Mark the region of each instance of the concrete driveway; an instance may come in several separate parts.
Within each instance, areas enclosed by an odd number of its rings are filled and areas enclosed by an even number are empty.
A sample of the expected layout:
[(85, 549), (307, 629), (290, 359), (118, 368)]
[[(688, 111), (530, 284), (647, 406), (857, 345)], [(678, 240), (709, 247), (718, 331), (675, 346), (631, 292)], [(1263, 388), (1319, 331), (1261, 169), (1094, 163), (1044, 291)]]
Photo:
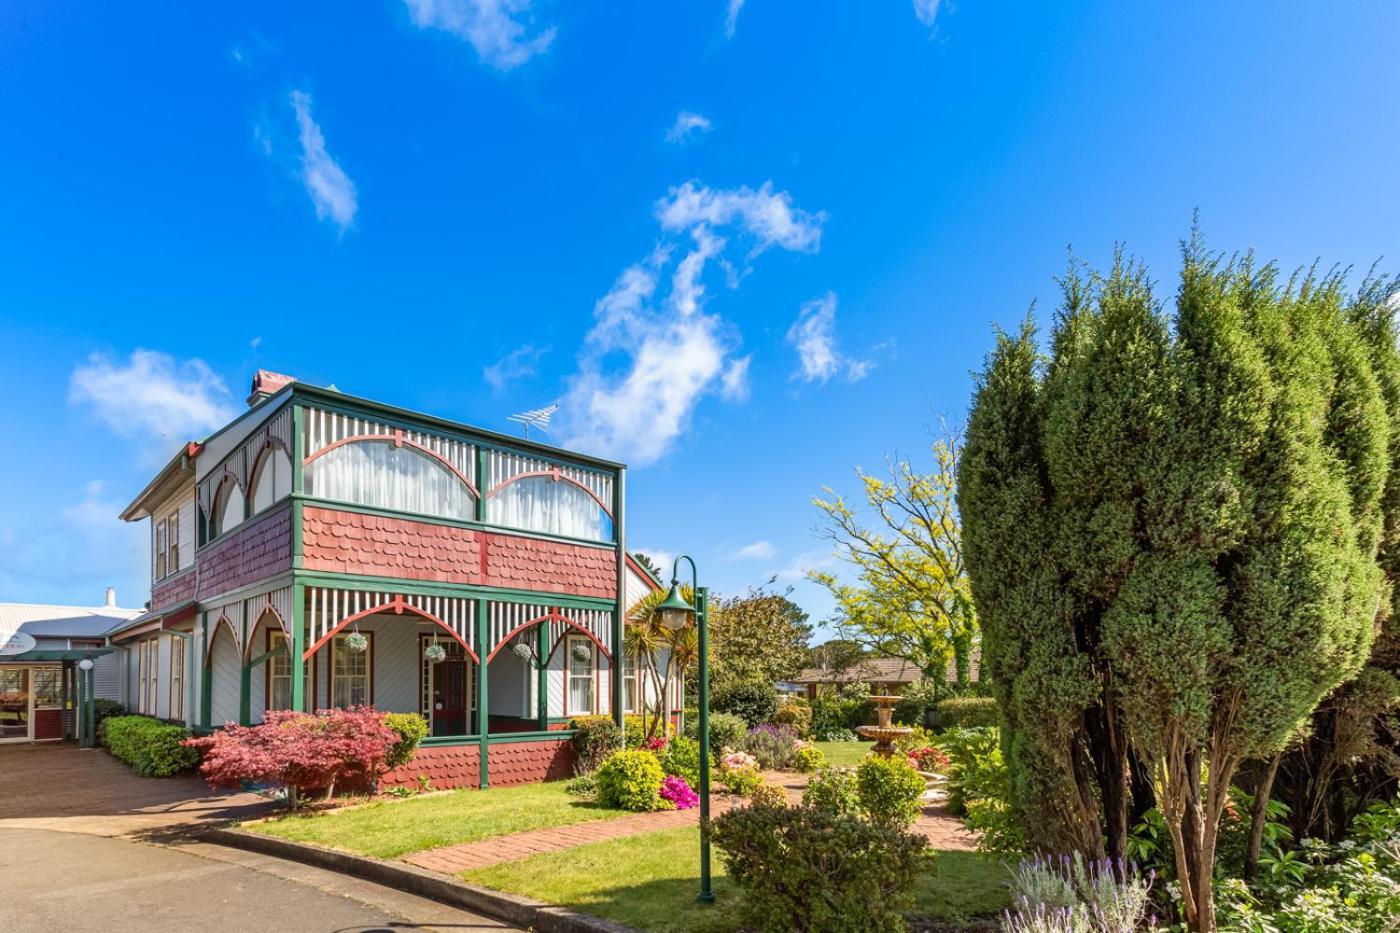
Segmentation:
[(140, 777), (102, 750), (82, 751), (70, 745), (0, 746), (0, 931), (7, 933), (47, 933), (54, 930), (111, 933), (284, 931), (291, 933), (416, 930), (505, 931), (514, 927), (425, 899), (321, 869), (200, 842), (200, 825), (259, 814), (271, 804), (252, 794), (214, 794), (197, 778), (151, 779)]

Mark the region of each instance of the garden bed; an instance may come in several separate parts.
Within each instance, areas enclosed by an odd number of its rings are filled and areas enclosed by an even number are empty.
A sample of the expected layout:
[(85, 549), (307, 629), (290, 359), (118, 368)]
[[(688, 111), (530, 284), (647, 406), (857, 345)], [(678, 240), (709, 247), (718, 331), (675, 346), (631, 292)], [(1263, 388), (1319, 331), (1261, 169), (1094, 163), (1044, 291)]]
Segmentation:
[[(728, 879), (718, 851), (713, 858), (716, 904), (704, 907), (694, 901), (698, 886), (698, 829), (689, 827), (635, 835), (533, 856), (463, 873), (463, 880), (498, 890), (518, 894), (657, 933), (694, 930), (703, 933), (726, 933), (739, 929), (737, 910), (742, 894)], [(1006, 869), (998, 862), (970, 852), (936, 851), (917, 888), (915, 918), (944, 924), (976, 921), (996, 915), (1007, 906)]]

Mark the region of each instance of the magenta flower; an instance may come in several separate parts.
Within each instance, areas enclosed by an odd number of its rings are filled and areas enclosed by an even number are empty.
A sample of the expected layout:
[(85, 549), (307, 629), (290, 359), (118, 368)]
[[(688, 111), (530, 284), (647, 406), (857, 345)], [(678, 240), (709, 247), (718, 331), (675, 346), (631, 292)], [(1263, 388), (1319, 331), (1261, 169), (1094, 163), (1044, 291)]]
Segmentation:
[(675, 809), (682, 810), (697, 807), (699, 800), (698, 796), (685, 779), (681, 777), (672, 775), (665, 778), (660, 791), (660, 796), (673, 804)]

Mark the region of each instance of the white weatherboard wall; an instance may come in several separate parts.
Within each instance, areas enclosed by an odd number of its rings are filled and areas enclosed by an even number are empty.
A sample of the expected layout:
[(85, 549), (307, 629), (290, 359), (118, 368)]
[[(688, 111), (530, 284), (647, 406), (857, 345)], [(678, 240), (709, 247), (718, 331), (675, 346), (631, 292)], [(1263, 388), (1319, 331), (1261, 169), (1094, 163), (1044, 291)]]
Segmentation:
[[(419, 695), (421, 672), (420, 635), (442, 630), (433, 623), (422, 622), (416, 615), (384, 613), (359, 620), (357, 624), (337, 634), (343, 635), (357, 629), (371, 638), (371, 677), (374, 708), (386, 712), (421, 712)], [(329, 707), (332, 647), (328, 644), (318, 650), (314, 658), (316, 705), (317, 709)]]
[[(531, 696), (530, 681), (536, 678), (534, 669), (513, 653), (508, 644), (489, 663), (488, 678), (489, 713), (493, 715), (531, 718), (537, 714), (530, 704)], [(526, 637), (533, 637), (535, 632), (533, 628), (525, 632)]]
[(547, 668), (547, 707), (548, 716), (552, 718), (562, 718), (566, 715), (565, 710), (565, 687), (564, 658), (566, 651), (564, 646), (560, 645), (553, 653), (549, 660)]
[(211, 668), (212, 682), (210, 726), (218, 727), (228, 722), (239, 722), (241, 681), (241, 660), (233, 639), (226, 629), (221, 629), (216, 635), (211, 651)]

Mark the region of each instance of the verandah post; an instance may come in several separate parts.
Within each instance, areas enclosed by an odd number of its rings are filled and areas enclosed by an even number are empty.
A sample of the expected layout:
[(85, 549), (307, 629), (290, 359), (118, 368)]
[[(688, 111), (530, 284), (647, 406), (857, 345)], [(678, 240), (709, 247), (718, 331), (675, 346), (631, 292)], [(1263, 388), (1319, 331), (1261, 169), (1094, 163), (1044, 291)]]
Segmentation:
[(476, 601), (476, 645), (480, 660), (477, 666), (477, 696), (476, 728), (479, 746), (479, 787), (486, 790), (489, 786), (488, 745), (489, 724), (488, 671), (487, 657), (489, 653), (489, 646), (487, 642), (489, 629), (488, 602), (479, 597)]
[(547, 700), (548, 680), (548, 674), (546, 665), (548, 648), (549, 625), (546, 621), (538, 624), (537, 643), (537, 705), (538, 725), (539, 731), (548, 731), (548, 704)]
[(200, 722), (203, 731), (208, 732), (210, 728), (212, 701), (212, 666), (209, 661), (209, 642), (208, 638), (209, 612), (201, 613), (202, 618), (201, 625), (200, 660), (201, 703)]
[(305, 680), (306, 662), (303, 658), (305, 635), (304, 631), (305, 619), (305, 585), (294, 582), (292, 588), (292, 617), (289, 643), (290, 651), (289, 665), (292, 675), (290, 689), (290, 705), (293, 710), (306, 711)]

